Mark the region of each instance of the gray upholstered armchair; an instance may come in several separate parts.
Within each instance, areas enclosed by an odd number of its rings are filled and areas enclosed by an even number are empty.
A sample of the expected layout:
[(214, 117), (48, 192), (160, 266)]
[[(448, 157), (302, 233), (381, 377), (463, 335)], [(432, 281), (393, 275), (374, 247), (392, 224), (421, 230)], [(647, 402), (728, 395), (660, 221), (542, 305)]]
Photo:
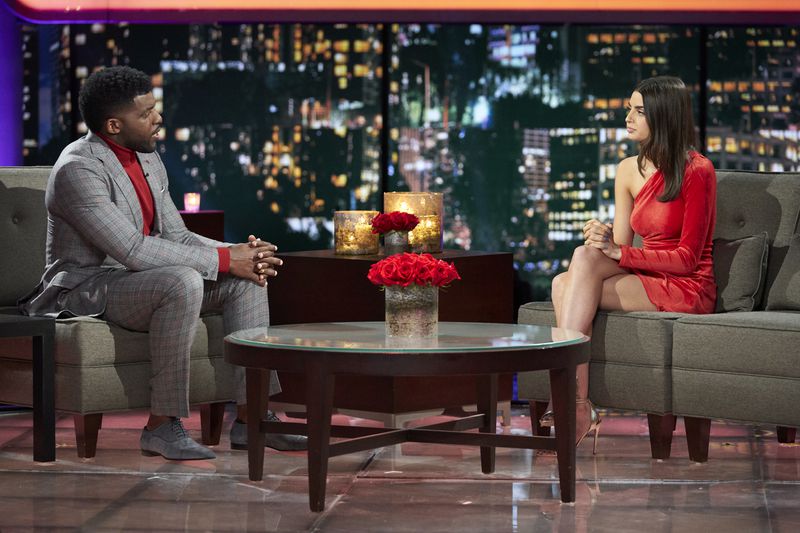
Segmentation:
[[(79, 457), (94, 457), (103, 412), (149, 408), (150, 393), (149, 388), (150, 368), (147, 335), (127, 330), (95, 318), (74, 317), (56, 320), (55, 351), (55, 410), (74, 414), (77, 449)], [(50, 167), (0, 167), (0, 263), (0, 313), (17, 314), (16, 301), (37, 285), (44, 269), (47, 215), (43, 199)], [(219, 442), (225, 402), (233, 398), (233, 370), (223, 359), (223, 328), (221, 315), (211, 315), (202, 318), (191, 353), (190, 403), (201, 405), (202, 441), (208, 446)], [(0, 338), (0, 402), (28, 406), (32, 405), (32, 371), (30, 338)]]

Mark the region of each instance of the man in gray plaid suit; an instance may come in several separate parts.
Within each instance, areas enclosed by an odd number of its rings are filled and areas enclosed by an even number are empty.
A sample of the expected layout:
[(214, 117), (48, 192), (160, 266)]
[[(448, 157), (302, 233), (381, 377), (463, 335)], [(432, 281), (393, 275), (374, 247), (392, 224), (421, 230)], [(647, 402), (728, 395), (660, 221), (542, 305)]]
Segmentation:
[[(52, 169), (47, 188), (48, 232), (46, 250), (46, 269), (38, 290), (21, 305), (29, 315), (100, 316), (127, 329), (149, 332), (151, 362), (151, 415), (140, 439), (142, 453), (180, 460), (215, 458), (214, 453), (188, 437), (180, 420), (188, 415), (189, 352), (202, 311), (222, 310), (225, 332), (268, 325), (269, 315), (266, 282), (283, 262), (275, 254), (278, 248), (251, 235), (247, 243), (229, 244), (212, 240), (188, 231), (169, 195), (167, 171), (154, 147), (162, 122), (148, 75), (127, 67), (111, 67), (92, 74), (85, 82), (79, 97), (80, 110), (91, 133), (67, 146)], [(246, 448), (244, 372), (238, 366), (238, 418), (231, 431), (231, 443), (234, 448)], [(268, 446), (281, 450), (305, 449), (305, 437), (269, 434)], [(273, 373), (272, 391), (281, 390)]]

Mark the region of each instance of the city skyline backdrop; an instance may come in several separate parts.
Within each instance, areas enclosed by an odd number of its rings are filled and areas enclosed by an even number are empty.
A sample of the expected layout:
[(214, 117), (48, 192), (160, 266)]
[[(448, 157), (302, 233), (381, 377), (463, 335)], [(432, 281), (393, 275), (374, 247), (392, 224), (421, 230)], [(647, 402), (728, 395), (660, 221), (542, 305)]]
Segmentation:
[(172, 196), (181, 208), (183, 191), (203, 192), (203, 207), (226, 210), (226, 239), (238, 240), (252, 232), (269, 237), (285, 251), (332, 247), (332, 211), (339, 209), (381, 209), (383, 190), (431, 190), (445, 193), (445, 245), (467, 249), (512, 252), (519, 277), (533, 298), (546, 297), (551, 277), (566, 267), (573, 248), (581, 243), (580, 229), (587, 218), (613, 219), (613, 179), (617, 162), (637, 151), (624, 132), (624, 107), (633, 87), (642, 78), (665, 74), (680, 76), (692, 90), (703, 150), (718, 169), (799, 170), (800, 72), (799, 27), (599, 26), (553, 25), (266, 25), (89, 25), (24, 26), (24, 163), (52, 164), (63, 147), (86, 131), (76, 107), (80, 83), (98, 67), (125, 63), (151, 74), (164, 124), (158, 149), (170, 174)]

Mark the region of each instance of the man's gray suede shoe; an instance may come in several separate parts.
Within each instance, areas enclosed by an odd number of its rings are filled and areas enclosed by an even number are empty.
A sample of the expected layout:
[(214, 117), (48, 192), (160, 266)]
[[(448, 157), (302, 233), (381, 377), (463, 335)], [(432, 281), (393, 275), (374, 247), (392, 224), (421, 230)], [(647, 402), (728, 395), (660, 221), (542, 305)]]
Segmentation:
[(188, 436), (179, 418), (173, 418), (153, 430), (148, 430), (145, 426), (140, 439), (140, 447), (143, 455), (152, 456), (160, 455), (169, 460), (191, 460), (212, 459), (216, 457), (213, 451), (199, 444)]
[[(302, 451), (307, 450), (307, 437), (300, 435), (293, 435), (270, 433), (265, 434), (265, 446), (280, 451)], [(246, 450), (248, 441), (247, 436), (247, 424), (238, 421), (234, 421), (230, 433), (231, 448), (237, 450)], [(272, 411), (267, 412), (266, 420), (270, 422), (279, 422), (281, 421)]]

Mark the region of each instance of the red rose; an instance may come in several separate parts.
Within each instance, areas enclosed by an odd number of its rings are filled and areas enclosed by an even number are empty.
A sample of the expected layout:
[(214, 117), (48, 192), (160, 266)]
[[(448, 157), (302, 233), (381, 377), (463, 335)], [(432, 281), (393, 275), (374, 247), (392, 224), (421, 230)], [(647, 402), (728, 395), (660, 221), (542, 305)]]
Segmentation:
[(380, 263), (376, 263), (371, 266), (367, 276), (370, 282), (377, 285), (385, 285), (384, 279), (380, 272), (381, 267)]
[(419, 222), (419, 218), (413, 214), (395, 211), (387, 214), (382, 213), (373, 218), (372, 225), (372, 232), (378, 234), (384, 234), (393, 231), (410, 231), (414, 229)]
[(433, 284), (434, 278), (435, 266), (428, 264), (424, 264), (420, 269), (417, 276), (416, 281), (417, 285), (424, 285)]
[(388, 262), (383, 264), (379, 270), (382, 279), (384, 284), (395, 284), (397, 277), (397, 266), (392, 262)]
[(368, 280), (377, 285), (392, 285), (407, 286), (411, 284), (438, 286), (445, 286), (456, 280), (461, 279), (454, 265), (434, 258), (429, 254), (420, 254), (404, 253), (388, 257), (372, 265), (368, 274)]

